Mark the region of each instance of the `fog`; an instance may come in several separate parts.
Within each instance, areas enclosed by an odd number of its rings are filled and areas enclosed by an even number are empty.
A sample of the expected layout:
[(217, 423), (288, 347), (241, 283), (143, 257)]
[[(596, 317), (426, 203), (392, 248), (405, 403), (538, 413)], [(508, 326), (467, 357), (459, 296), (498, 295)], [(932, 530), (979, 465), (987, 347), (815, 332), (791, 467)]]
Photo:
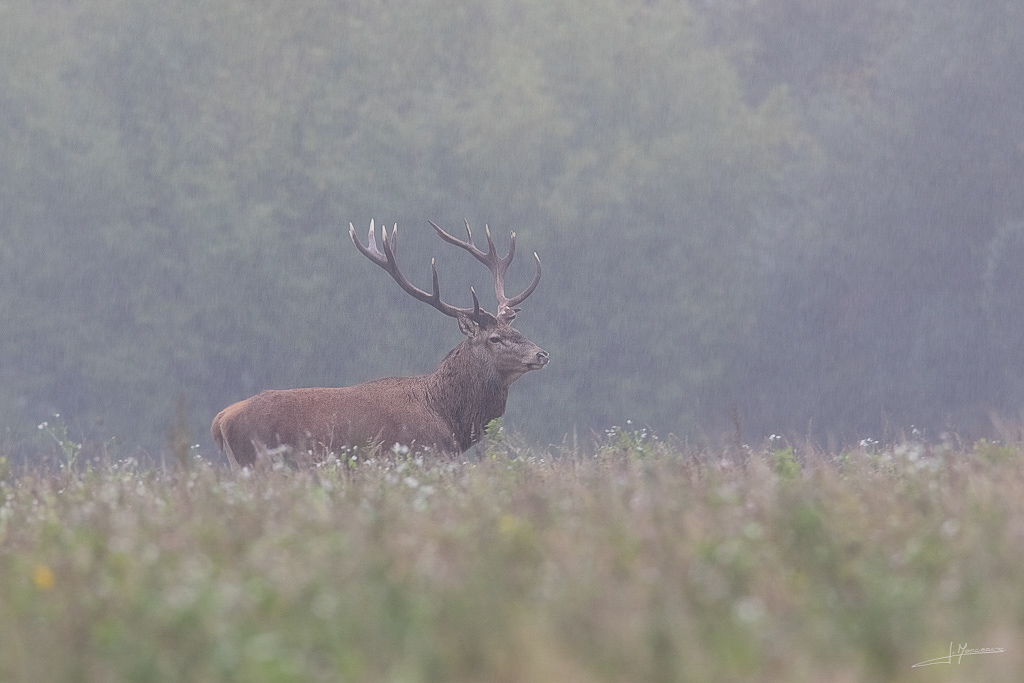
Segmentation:
[(461, 236), (464, 217), (480, 236), (488, 223), (502, 251), (513, 229), (519, 238), (508, 291), (526, 286), (538, 251), (545, 275), (515, 326), (551, 353), (550, 365), (513, 385), (505, 425), (529, 443), (589, 442), (625, 422), (696, 444), (737, 438), (756, 444), (773, 433), (835, 446), (918, 430), (929, 438), (1007, 438), (1018, 433), (1024, 406), (1024, 274), (1024, 89), (1024, 5), (820, 0), (668, 2), (345, 3), (289, 0), (135, 3), (122, 0), (0, 2), (0, 423), (9, 447), (34, 443), (55, 412), (76, 436), (160, 452), (180, 411), (194, 440), (209, 449), (208, 422), (221, 407), (265, 388), (344, 385), (386, 375), (427, 373), (462, 338), (455, 323), (408, 296), (357, 252), (346, 235), (351, 221), (363, 239), (370, 220), (400, 227), (402, 270), (426, 289), (436, 257), (444, 299), (466, 307), (471, 284), (494, 311), (487, 269), (436, 238), (427, 219)]

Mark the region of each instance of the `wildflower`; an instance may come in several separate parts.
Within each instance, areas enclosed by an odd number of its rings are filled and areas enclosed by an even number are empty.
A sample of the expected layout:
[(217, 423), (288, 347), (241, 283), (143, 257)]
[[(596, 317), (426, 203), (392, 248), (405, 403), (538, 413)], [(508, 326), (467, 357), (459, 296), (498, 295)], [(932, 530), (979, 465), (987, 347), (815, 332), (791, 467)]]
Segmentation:
[(503, 514), (498, 521), (498, 529), (500, 534), (507, 537), (517, 537), (529, 532), (531, 528), (529, 521), (518, 517), (512, 514)]
[(763, 620), (766, 610), (763, 601), (756, 597), (750, 596), (745, 596), (736, 601), (733, 607), (736, 618), (740, 621), (746, 623), (754, 623)]
[(37, 588), (42, 591), (49, 591), (54, 587), (55, 579), (52, 571), (46, 564), (37, 564), (34, 568), (32, 574), (32, 579)]

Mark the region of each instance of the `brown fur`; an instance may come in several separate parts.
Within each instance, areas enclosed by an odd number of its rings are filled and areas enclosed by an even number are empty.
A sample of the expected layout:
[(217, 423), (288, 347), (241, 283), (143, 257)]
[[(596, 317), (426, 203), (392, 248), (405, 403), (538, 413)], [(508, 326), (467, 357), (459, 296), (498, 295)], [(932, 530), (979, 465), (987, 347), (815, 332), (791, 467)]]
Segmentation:
[(481, 309), (474, 291), (472, 308), (458, 308), (441, 301), (437, 273), (434, 268), (432, 294), (413, 286), (400, 271), (394, 256), (398, 229), (382, 230), (382, 250), (378, 248), (372, 220), (366, 248), (359, 241), (351, 224), (349, 234), (359, 252), (390, 275), (406, 293), (457, 320), (466, 339), (450, 352), (432, 374), (414, 377), (389, 377), (349, 387), (269, 390), (229, 406), (215, 417), (210, 428), (214, 440), (236, 467), (254, 465), (260, 452), (283, 446), (336, 453), (349, 448), (368, 447), (375, 450), (401, 444), (417, 450), (461, 454), (480, 439), (488, 422), (504, 414), (509, 386), (529, 370), (542, 368), (547, 363), (549, 354), (511, 327), (521, 302), (531, 295), (542, 277), (539, 257), (534, 253), (537, 269), (533, 281), (522, 293), (510, 298), (504, 294), (504, 275), (515, 254), (515, 233), (510, 233), (509, 252), (504, 258), (497, 255), (489, 230), (485, 230), (488, 249), (486, 253), (474, 246), (467, 220), (467, 241), (456, 239), (435, 224), (429, 223), (443, 240), (468, 252), (492, 272), (498, 304), (497, 317)]
[(214, 419), (211, 428), (213, 438), (235, 466), (253, 466), (259, 447), (272, 448), (282, 445), (333, 452), (362, 447), (389, 449), (394, 443), (439, 453), (461, 453), (479, 441), (488, 422), (504, 414), (509, 385), (526, 372), (546, 365), (548, 354), (505, 322), (483, 319), (483, 324), (461, 317), (458, 322), (467, 338), (450, 352), (432, 374), (413, 377), (390, 377), (344, 388), (311, 388), (284, 390), (267, 390), (223, 409)]

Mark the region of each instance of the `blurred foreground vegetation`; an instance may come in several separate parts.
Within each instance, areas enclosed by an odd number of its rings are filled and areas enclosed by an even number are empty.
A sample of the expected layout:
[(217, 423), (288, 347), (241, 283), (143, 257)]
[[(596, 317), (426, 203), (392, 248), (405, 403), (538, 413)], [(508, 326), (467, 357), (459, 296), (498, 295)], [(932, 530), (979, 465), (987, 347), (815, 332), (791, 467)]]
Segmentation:
[(739, 419), (748, 441), (778, 432), (849, 444), (915, 424), (936, 438), (945, 429), (987, 436), (991, 416), (1020, 422), (1024, 396), (1021, 251), (1024, 247), (1024, 93), (1024, 4), (811, 0), (689, 2), (609, 0), (380, 3), (367, 0), (56, 1), (0, 0), (0, 435), (9, 446), (27, 448), (36, 423), (59, 411), (76, 433), (154, 448), (161, 446), (180, 399), (195, 435), (221, 407), (265, 388), (349, 384), (385, 375), (428, 372), (459, 339), (454, 324), (405, 296), (347, 243), (347, 224), (398, 223), (404, 235), (400, 260), (412, 280), (426, 287), (429, 258), (437, 255), (445, 297), (467, 306), (469, 283), (487, 293), (485, 269), (432, 237), (427, 218), (456, 231), (464, 217), (503, 236), (516, 229), (523, 258), (509, 279), (529, 278), (531, 250), (545, 261), (544, 281), (519, 318), (520, 329), (552, 353), (552, 364), (514, 387), (507, 421), (534, 443), (560, 443), (567, 433), (591, 434), (623, 419), (713, 443)]
[[(0, 681), (631, 681), (1018, 680), (1024, 661), (1024, 448), (993, 443), (865, 443), (858, 449), (831, 454), (773, 439), (758, 449), (702, 451), (649, 439), (643, 432), (613, 429), (591, 450), (540, 451), (493, 438), (470, 461), (428, 462), (403, 456), (231, 475), (185, 447), (174, 464), (155, 469), (117, 458), (108, 448), (80, 447), (53, 430), (55, 448), (30, 467), (2, 466), (0, 489)], [(946, 655), (951, 643), (1006, 650), (919, 669), (913, 664)]]

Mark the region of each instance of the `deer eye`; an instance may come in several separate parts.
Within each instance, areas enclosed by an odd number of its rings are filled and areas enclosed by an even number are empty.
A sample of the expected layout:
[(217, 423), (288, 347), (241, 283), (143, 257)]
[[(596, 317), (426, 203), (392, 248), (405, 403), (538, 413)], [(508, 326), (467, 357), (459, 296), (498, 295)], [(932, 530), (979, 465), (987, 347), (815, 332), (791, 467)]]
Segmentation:
[(502, 340), (501, 336), (497, 335), (491, 335), (488, 340), (490, 343), (495, 344), (500, 343)]

